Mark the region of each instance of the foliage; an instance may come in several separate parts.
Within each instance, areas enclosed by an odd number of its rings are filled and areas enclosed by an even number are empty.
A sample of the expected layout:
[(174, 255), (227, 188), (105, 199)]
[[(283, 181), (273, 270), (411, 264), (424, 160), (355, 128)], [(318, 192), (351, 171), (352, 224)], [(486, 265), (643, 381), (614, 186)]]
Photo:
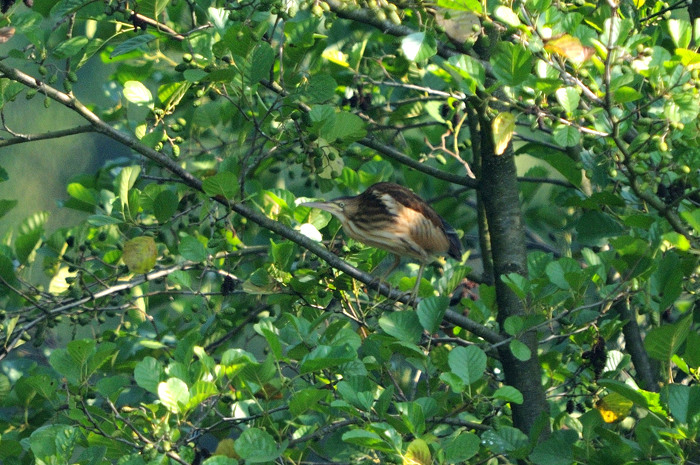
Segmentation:
[[(77, 174), (68, 187), (63, 207), (86, 212), (86, 222), (48, 231), (46, 213), (32, 213), (0, 247), (1, 371), (0, 376), (0, 461), (5, 464), (284, 463), (531, 463), (539, 465), (650, 463), (697, 463), (700, 421), (698, 280), (700, 244), (699, 25), (695, 8), (652, 0), (599, 3), (539, 0), (512, 3), (441, 0), (432, 5), (369, 0), (135, 1), (38, 0), (26, 3), (4, 2), (1, 35), (8, 53), (0, 62), (0, 102), (4, 116), (24, 99), (38, 98), (81, 115), (92, 130), (131, 148), (133, 157), (108, 161), (94, 174)], [(386, 253), (343, 238), (336, 219), (299, 204), (303, 198), (354, 194), (381, 180), (400, 182), (429, 200), (475, 252), (468, 261), (443, 260), (425, 274), (415, 303), (400, 292), (413, 289), (416, 268), (409, 264), (380, 283), (376, 269)], [(105, 105), (79, 91), (88, 66), (112, 67)], [(4, 125), (3, 147), (85, 131), (84, 127), (64, 128), (58, 120), (52, 132), (21, 135)], [(0, 216), (16, 206), (15, 199), (0, 199)], [(514, 156), (526, 173), (515, 180)]]

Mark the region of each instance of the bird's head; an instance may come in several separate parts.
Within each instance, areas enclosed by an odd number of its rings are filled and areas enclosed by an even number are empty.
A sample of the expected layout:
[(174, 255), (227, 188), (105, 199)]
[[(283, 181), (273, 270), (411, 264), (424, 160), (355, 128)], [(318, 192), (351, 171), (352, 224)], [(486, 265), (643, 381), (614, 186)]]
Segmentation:
[(341, 221), (341, 223), (345, 224), (348, 218), (352, 216), (356, 212), (359, 207), (357, 197), (344, 197), (328, 201), (306, 202), (299, 204), (301, 206), (316, 208), (326, 211), (332, 214)]

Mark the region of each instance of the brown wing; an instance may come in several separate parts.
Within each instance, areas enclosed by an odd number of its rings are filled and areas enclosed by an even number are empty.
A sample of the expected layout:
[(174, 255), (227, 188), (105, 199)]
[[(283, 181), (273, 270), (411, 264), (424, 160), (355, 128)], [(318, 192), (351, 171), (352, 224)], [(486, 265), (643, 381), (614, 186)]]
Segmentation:
[[(362, 195), (369, 195), (380, 200), (382, 195), (387, 194), (393, 198), (396, 202), (406, 208), (417, 212), (416, 218), (425, 217), (429, 222), (415, 221), (413, 230), (414, 238), (424, 249), (440, 253), (444, 253), (456, 259), (461, 259), (461, 246), (456, 231), (427, 203), (407, 188), (394, 183), (382, 182), (374, 185), (367, 189)], [(445, 236), (439, 238), (432, 234)]]

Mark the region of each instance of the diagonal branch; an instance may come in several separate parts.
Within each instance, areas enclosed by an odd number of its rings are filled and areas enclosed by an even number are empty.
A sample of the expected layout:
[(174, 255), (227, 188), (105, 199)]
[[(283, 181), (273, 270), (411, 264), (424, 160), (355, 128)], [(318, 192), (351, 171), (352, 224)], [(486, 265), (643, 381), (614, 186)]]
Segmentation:
[[(119, 142), (171, 172), (182, 180), (185, 184), (198, 191), (203, 192), (202, 181), (166, 155), (146, 146), (132, 136), (113, 128), (97, 116), (73, 96), (64, 93), (0, 61), (0, 72), (5, 77), (41, 92), (50, 98), (73, 110), (89, 122), (97, 131)], [(261, 226), (297, 244), (313, 253), (336, 269), (363, 283), (386, 297), (406, 304), (411, 301), (410, 296), (393, 289), (387, 283), (377, 281), (373, 276), (354, 267), (316, 242), (279, 222), (269, 218), (256, 210), (242, 203), (232, 202), (217, 195), (214, 200)], [(479, 324), (462, 315), (449, 310), (445, 316), (446, 320), (467, 330), (491, 343), (496, 343), (502, 340), (502, 336), (489, 328)], [(468, 181), (475, 184), (476, 181), (465, 177), (457, 176), (463, 183)]]

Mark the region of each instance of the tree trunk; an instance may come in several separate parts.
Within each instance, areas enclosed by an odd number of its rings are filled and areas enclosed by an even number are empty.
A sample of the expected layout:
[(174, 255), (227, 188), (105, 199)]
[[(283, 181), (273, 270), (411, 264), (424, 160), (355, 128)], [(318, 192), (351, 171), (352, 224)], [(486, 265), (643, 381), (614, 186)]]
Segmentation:
[[(527, 277), (527, 263), (524, 228), (519, 203), (519, 190), (512, 146), (511, 144), (502, 155), (495, 155), (490, 121), (484, 116), (480, 117), (481, 166), (480, 190), (489, 230), (498, 309), (498, 321), (502, 328), (505, 320), (511, 316), (526, 316), (528, 310), (525, 305), (517, 296), (502, 280), (503, 276), (514, 272)], [(516, 388), (523, 394), (524, 402), (520, 405), (512, 404), (514, 426), (529, 434), (538, 418), (549, 409), (542, 384), (542, 372), (537, 353), (538, 343), (535, 331), (530, 331), (518, 337), (520, 341), (527, 345), (532, 354), (529, 360), (521, 361), (514, 357), (508, 345), (499, 346), (499, 353), (505, 376), (506, 383)], [(479, 111), (481, 115), (485, 115), (485, 111)]]

